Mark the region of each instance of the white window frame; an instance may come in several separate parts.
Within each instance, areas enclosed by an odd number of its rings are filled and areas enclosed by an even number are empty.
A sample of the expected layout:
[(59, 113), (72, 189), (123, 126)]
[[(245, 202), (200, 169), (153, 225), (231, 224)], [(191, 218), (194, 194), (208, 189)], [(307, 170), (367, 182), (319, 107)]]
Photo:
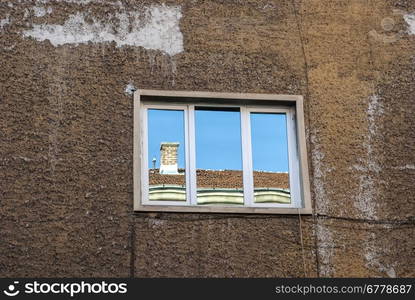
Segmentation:
[[(310, 197), (303, 113), (303, 96), (283, 95), (252, 94), (193, 92), (139, 90), (134, 93), (134, 211), (141, 211), (206, 212), (221, 213), (252, 213), (311, 214), (311, 201)], [(230, 107), (240, 107), (242, 151), (244, 199), (244, 205), (197, 205), (197, 197), (195, 157), (195, 123), (194, 116), (195, 106)], [(183, 110), (185, 129), (186, 201), (148, 201), (148, 195), (149, 182), (148, 165), (147, 109)], [(291, 198), (291, 204), (271, 203), (254, 203), (254, 196), (250, 121), (250, 114), (256, 112), (279, 113), (286, 113), (289, 163), (289, 175)], [(225, 104), (209, 103), (216, 99), (230, 99)], [(265, 105), (257, 105), (255, 101), (275, 101)], [(142, 96), (149, 97), (146, 101), (142, 101)], [(175, 102), (167, 102), (174, 96)], [(244, 103), (249, 100), (249, 104)]]

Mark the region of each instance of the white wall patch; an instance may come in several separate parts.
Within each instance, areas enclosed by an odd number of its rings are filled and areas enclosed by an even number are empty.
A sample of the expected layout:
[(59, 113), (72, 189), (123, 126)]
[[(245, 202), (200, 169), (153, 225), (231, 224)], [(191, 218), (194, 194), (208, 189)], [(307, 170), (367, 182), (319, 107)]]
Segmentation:
[(334, 251), (336, 247), (335, 242), (332, 231), (325, 225), (324, 222), (325, 221), (316, 223), (316, 232), (318, 244), (317, 253), (320, 263), (318, 271), (319, 276), (326, 277), (332, 277), (335, 273), (335, 267), (332, 261), (334, 255)]
[(40, 7), (36, 6), (32, 8), (33, 12), (36, 18), (37, 17), (42, 17), (46, 15), (47, 14), (53, 13), (51, 12), (53, 11), (51, 7), (50, 7), (46, 9), (44, 7)]
[(8, 16), (7, 14), (6, 18), (0, 20), (0, 28), (3, 29), (6, 25), (10, 24), (9, 14)]
[(131, 95), (138, 89), (131, 83), (129, 83), (125, 88), (124, 93), (130, 95)]
[[(38, 3), (42, 3), (44, 4), (50, 2), (64, 2), (68, 3), (83, 4), (88, 4), (94, 1), (90, 0), (37, 0)], [(100, 1), (96, 1), (94, 2), (98, 2)]]
[(376, 184), (377, 179), (376, 174), (379, 174), (382, 170), (382, 164), (374, 153), (374, 144), (381, 134), (382, 130), (379, 130), (378, 122), (378, 118), (381, 117), (384, 112), (383, 105), (377, 95), (373, 95), (369, 97), (367, 113), (368, 121), (368, 132), (365, 138), (363, 145), (366, 151), (366, 157), (361, 159), (362, 165), (354, 165), (353, 168), (361, 172), (359, 179), (359, 189), (355, 197), (354, 206), (359, 210), (363, 217), (371, 219), (377, 219), (377, 206), (378, 192)]
[(173, 7), (162, 5), (157, 5), (146, 8), (143, 12), (128, 12), (116, 13), (115, 16), (118, 22), (111, 23), (92, 18), (92, 23), (86, 21), (87, 14), (79, 12), (69, 16), (63, 25), (57, 24), (34, 24), (32, 29), (24, 31), (22, 36), (31, 37), (39, 41), (49, 40), (55, 47), (67, 44), (74, 44), (76, 45), (90, 42), (94, 43), (115, 42), (117, 47), (130, 46), (140, 46), (147, 49), (160, 50), (172, 56), (183, 51), (183, 36), (180, 30), (179, 23), (182, 16), (180, 7)]
[(407, 164), (403, 166), (393, 167), (393, 169), (402, 170), (415, 170), (415, 164)]
[(410, 34), (414, 34), (415, 36), (415, 13), (411, 14), (407, 14), (403, 16), (404, 18), (404, 19), (409, 26), (408, 30)]

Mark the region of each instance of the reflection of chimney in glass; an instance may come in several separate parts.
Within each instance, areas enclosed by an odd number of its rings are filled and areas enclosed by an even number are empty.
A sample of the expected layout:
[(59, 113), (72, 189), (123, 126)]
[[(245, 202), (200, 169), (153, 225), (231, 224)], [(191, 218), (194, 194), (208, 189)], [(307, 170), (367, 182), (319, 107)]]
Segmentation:
[(160, 162), (160, 174), (178, 174), (178, 158), (177, 151), (179, 146), (179, 142), (162, 142), (160, 148), (160, 153), (161, 157)]

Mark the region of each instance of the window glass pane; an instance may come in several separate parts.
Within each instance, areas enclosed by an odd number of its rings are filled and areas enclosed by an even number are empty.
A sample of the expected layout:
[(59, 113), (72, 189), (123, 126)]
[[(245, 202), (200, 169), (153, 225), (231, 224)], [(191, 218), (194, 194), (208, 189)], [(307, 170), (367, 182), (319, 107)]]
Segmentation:
[(219, 108), (195, 107), (196, 161), (197, 191), (197, 204), (204, 205), (211, 204), (240, 205), (244, 203), (243, 192), (242, 157), (241, 143), (240, 112), (239, 108)]
[(149, 200), (154, 201), (186, 201), (185, 150), (185, 137), (184, 114), (183, 110), (148, 109), (148, 161), (149, 183)]
[(286, 114), (282, 113), (251, 113), (250, 116), (252, 150), (254, 189), (254, 203), (291, 203), (289, 180), (288, 146), (287, 133), (287, 125)]

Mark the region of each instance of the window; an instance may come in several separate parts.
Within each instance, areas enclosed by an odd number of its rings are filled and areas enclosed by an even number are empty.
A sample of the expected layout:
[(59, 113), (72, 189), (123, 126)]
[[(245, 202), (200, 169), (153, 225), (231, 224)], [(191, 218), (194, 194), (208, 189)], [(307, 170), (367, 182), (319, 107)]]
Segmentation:
[(134, 95), (134, 207), (136, 211), (228, 212), (226, 213), (311, 213), (304, 126), (302, 97), (289, 95), (244, 94), (139, 90)]

